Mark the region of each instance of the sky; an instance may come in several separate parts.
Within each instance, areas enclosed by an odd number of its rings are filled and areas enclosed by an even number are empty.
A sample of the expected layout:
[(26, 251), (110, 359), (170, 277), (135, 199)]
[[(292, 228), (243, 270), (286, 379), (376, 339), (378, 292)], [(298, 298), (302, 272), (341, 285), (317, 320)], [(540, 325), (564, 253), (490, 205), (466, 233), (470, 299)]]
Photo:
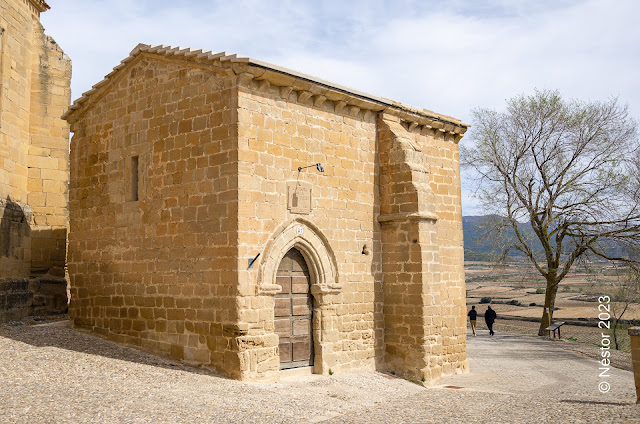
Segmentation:
[[(47, 34), (53, 37), (73, 61), (72, 101), (111, 71), (139, 43), (176, 46), (235, 53), (286, 67), (362, 91), (432, 110), (472, 124), (471, 111), (476, 108), (504, 109), (505, 100), (520, 94), (532, 94), (536, 88), (558, 90), (563, 97), (594, 101), (617, 97), (621, 103), (629, 105), (631, 115), (640, 121), (640, 30), (637, 19), (640, 14), (640, 0), (452, 0), (446, 1), (420, 0), (308, 0), (257, 1), (231, 0), (48, 0), (51, 9), (40, 16)], [(482, 214), (472, 194), (469, 177), (463, 174), (463, 215)], [(460, 143), (471, 142), (466, 136)]]

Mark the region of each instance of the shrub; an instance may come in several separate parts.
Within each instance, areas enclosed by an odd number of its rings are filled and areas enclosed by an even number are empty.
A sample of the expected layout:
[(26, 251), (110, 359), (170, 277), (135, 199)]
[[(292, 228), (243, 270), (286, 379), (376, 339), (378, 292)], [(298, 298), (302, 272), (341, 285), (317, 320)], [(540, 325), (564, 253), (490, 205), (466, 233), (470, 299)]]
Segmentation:
[(519, 301), (514, 299), (514, 300), (509, 301), (508, 304), (513, 305), (520, 305), (520, 302)]
[(482, 297), (479, 302), (480, 304), (491, 303), (491, 298), (489, 297)]
[(540, 288), (536, 289), (536, 294), (542, 294), (546, 293), (546, 288)]
[(529, 304), (529, 306), (533, 306), (532, 307), (537, 305), (535, 304), (537, 303), (533, 302)]

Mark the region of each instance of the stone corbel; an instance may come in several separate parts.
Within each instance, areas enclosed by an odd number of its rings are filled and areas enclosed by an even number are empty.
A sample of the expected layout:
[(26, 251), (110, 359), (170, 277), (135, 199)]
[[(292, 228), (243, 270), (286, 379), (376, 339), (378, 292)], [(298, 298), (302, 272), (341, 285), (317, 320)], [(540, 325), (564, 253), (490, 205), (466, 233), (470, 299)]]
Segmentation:
[(434, 128), (434, 137), (438, 139), (444, 139), (446, 132), (446, 131), (444, 127), (444, 123), (435, 121), (432, 125)]
[(300, 91), (298, 97), (298, 102), (303, 103), (307, 103), (307, 101), (311, 98), (312, 94), (311, 92), (307, 91)]
[(259, 88), (261, 91), (265, 91), (268, 90), (271, 85), (270, 81), (264, 79), (260, 81)]
[(314, 100), (313, 102), (314, 106), (320, 108), (326, 100), (327, 99), (325, 96), (321, 95), (317, 95)]
[(433, 135), (434, 133), (433, 128), (430, 124), (426, 124), (422, 127), (421, 134), (428, 136)]
[(432, 126), (434, 130), (440, 130), (444, 131), (443, 128), (444, 128), (444, 124), (441, 122), (437, 121), (433, 121), (431, 125)]
[(356, 106), (351, 106), (349, 109), (349, 114), (354, 117), (356, 117), (358, 116), (360, 111), (360, 107)]
[(336, 103), (335, 108), (335, 113), (340, 113), (342, 110), (347, 104), (345, 101), (340, 101)]
[(287, 100), (288, 100), (290, 94), (292, 90), (292, 87), (290, 86), (284, 86), (280, 88), (280, 95), (282, 99)]
[(417, 128), (419, 124), (419, 123), (414, 121), (409, 123), (409, 127), (408, 128), (409, 132), (411, 132)]
[(453, 138), (455, 143), (457, 143), (461, 140), (463, 136), (466, 131), (466, 128), (458, 127), (457, 126), (454, 130), (454, 134)]
[(253, 80), (255, 76), (251, 73), (245, 72), (238, 75), (238, 85), (244, 86), (248, 86), (251, 80)]

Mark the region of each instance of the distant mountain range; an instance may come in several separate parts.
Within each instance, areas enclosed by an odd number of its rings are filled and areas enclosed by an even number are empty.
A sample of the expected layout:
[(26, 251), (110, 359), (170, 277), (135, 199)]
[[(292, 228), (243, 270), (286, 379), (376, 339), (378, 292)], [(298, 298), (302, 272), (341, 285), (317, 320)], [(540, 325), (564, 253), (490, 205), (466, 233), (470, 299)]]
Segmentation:
[[(512, 230), (507, 231), (503, 234), (499, 234), (489, 229), (491, 221), (499, 220), (501, 218), (493, 214), (483, 216), (463, 216), (464, 255), (466, 261), (490, 261), (495, 259), (499, 256), (505, 245), (509, 243), (514, 235)], [(531, 228), (526, 228), (522, 224), (522, 230), (528, 233), (532, 232)], [(509, 252), (511, 256), (519, 256), (514, 252)]]
[[(506, 230), (501, 234), (491, 230), (492, 227), (491, 222), (504, 219), (496, 215), (486, 215), (482, 216), (463, 216), (464, 255), (466, 261), (491, 261), (499, 257), (503, 249), (507, 246), (515, 244), (515, 232), (511, 229)], [(519, 223), (520, 232), (524, 237), (529, 239), (535, 255), (540, 257), (544, 257), (544, 252), (536, 236), (531, 228), (529, 223)], [(607, 250), (609, 255), (622, 255), (622, 251), (619, 246), (614, 243), (607, 243)], [(508, 252), (508, 256), (514, 259), (524, 259), (524, 255), (518, 251), (512, 249)]]

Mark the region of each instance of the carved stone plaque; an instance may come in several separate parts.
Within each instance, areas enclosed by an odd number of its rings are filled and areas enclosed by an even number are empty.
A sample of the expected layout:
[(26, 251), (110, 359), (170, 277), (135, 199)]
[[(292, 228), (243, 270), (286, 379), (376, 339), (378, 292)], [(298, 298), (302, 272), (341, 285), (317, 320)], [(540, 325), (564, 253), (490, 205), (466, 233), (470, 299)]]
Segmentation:
[(298, 181), (287, 183), (288, 195), (288, 208), (291, 213), (302, 214), (309, 214), (311, 211), (311, 184), (306, 182)]

